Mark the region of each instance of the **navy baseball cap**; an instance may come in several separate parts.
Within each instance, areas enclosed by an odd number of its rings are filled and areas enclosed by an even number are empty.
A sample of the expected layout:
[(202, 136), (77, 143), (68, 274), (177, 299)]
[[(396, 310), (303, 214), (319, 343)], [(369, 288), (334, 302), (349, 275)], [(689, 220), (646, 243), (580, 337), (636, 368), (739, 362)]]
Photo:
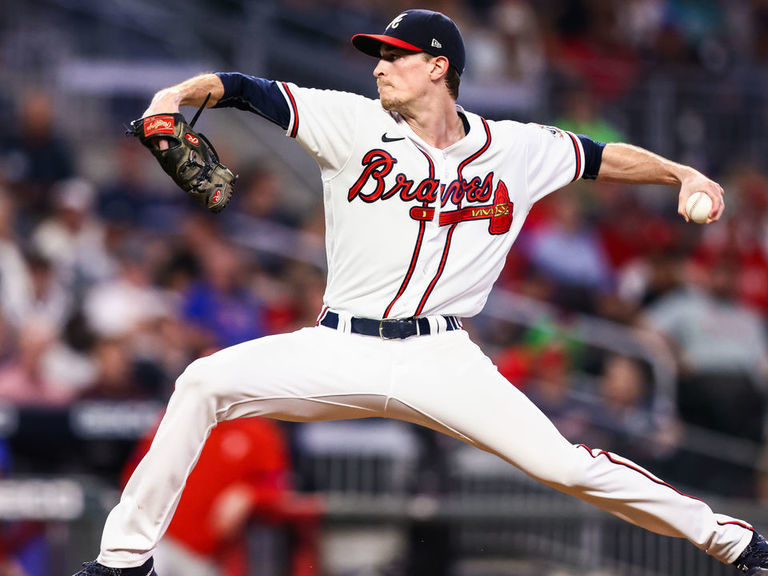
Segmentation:
[(465, 64), (465, 52), (463, 39), (455, 23), (442, 13), (421, 9), (411, 9), (401, 13), (388, 25), (383, 34), (356, 34), (351, 39), (354, 46), (361, 51), (373, 57), (380, 58), (380, 46), (385, 44), (413, 51), (425, 52), (434, 56), (444, 56), (460, 75), (463, 71)]

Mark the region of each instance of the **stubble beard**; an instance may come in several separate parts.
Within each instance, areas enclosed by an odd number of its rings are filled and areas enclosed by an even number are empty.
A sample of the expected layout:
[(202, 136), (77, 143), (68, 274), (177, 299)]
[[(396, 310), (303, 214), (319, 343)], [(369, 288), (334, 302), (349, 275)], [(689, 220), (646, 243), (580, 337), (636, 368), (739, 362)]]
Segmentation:
[(409, 111), (411, 107), (410, 103), (402, 98), (396, 97), (384, 97), (380, 95), (380, 102), (382, 107), (389, 112), (394, 112), (405, 116), (409, 115)]
[(381, 98), (380, 102), (383, 108), (388, 111), (395, 112), (399, 111), (403, 104), (402, 100), (395, 98)]
[[(401, 112), (402, 109), (405, 103), (401, 98), (392, 95), (392, 90), (390, 85), (387, 84), (379, 87), (379, 99), (382, 107), (389, 112)], [(383, 91), (389, 92), (389, 95), (382, 94)]]

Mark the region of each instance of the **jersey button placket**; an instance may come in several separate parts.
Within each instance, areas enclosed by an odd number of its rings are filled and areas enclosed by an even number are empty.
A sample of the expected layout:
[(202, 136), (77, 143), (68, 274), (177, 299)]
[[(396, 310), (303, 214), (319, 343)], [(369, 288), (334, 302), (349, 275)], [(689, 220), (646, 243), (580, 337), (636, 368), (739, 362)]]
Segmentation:
[(428, 149), (424, 151), (433, 159), (435, 167), (435, 176), (441, 184), (438, 187), (435, 203), (434, 217), (427, 227), (427, 237), (425, 240), (425, 246), (424, 257), (421, 264), (422, 272), (427, 282), (435, 272), (439, 255), (436, 251), (440, 250), (440, 240), (441, 230), (439, 222), (440, 216), (442, 209), (442, 191), (444, 186), (446, 170), (445, 154), (440, 150), (436, 155), (434, 149)]

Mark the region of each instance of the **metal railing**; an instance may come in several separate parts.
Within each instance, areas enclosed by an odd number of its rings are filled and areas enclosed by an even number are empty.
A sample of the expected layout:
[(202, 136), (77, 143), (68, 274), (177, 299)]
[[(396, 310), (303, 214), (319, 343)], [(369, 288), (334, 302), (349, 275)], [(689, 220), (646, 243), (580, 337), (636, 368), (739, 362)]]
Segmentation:
[[(443, 544), (455, 559), (456, 574), (471, 574), (479, 566), (484, 566), (478, 574), (518, 575), (520, 561), (564, 574), (613, 574), (646, 576), (721, 575), (734, 574), (734, 568), (723, 564), (699, 550), (687, 541), (654, 534), (616, 518), (589, 505), (540, 485), (496, 457), (469, 447), (457, 448), (451, 464), (447, 490), (439, 495), (402, 493), (396, 486), (390, 493), (373, 493), (358, 485), (347, 485), (348, 491), (339, 486), (326, 491), (325, 525), (395, 526), (404, 527), (415, 524), (429, 524), (447, 527), (447, 539)], [(748, 518), (759, 527), (768, 525), (768, 511), (765, 507), (715, 500), (711, 502), (718, 511)], [(378, 467), (382, 464), (360, 456), (348, 456), (335, 463), (340, 469)]]
[[(443, 527), (442, 540), (436, 544), (452, 556), (452, 576), (517, 576), (528, 573), (549, 574), (645, 576), (734, 576), (736, 568), (722, 564), (684, 540), (657, 535), (636, 527), (570, 497), (529, 485), (527, 478), (518, 476), (510, 469), (498, 473), (461, 471), (450, 475), (455, 490), (443, 495), (399, 494), (326, 494), (323, 517), (324, 533), (331, 534), (336, 530), (393, 530), (404, 535), (414, 525)], [(42, 523), (50, 566), (50, 576), (68, 576), (78, 568), (80, 562), (95, 555), (106, 514), (115, 501), (116, 492), (110, 488), (76, 479), (31, 479), (0, 482), (0, 521), (12, 521), (30, 519)], [(722, 512), (749, 517), (758, 527), (768, 526), (768, 509), (749, 503), (714, 501), (712, 506)], [(259, 576), (276, 576), (282, 568), (281, 562), (265, 552), (252, 549), (251, 565), (260, 568)], [(256, 523), (252, 540), (279, 541), (279, 527), (267, 528)], [(71, 507), (62, 508), (62, 498), (50, 491), (66, 485), (68, 496), (75, 495), (80, 512), (73, 516)], [(7, 507), (9, 495), (21, 501), (34, 501), (28, 515), (17, 503)], [(353, 574), (377, 574), (374, 567), (368, 566)], [(29, 491), (41, 489), (39, 493), (32, 499)]]

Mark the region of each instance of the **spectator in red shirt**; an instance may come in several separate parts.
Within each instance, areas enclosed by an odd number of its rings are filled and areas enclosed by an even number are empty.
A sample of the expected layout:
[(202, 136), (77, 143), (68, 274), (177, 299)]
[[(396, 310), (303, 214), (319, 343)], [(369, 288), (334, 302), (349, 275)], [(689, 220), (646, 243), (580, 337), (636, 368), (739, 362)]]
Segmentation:
[[(289, 485), (290, 466), (285, 439), (278, 423), (256, 417), (222, 422), (213, 430), (187, 483), (176, 511), (166, 533), (155, 554), (155, 567), (164, 576), (245, 576), (247, 561), (244, 543), (247, 523), (255, 518), (273, 524), (290, 523), (295, 535), (291, 558), (291, 576), (310, 576), (317, 572), (315, 541), (318, 508), (314, 499), (302, 498), (291, 492)], [(149, 447), (154, 435), (154, 430), (138, 447), (124, 473), (123, 479), (126, 483), (133, 470)]]

